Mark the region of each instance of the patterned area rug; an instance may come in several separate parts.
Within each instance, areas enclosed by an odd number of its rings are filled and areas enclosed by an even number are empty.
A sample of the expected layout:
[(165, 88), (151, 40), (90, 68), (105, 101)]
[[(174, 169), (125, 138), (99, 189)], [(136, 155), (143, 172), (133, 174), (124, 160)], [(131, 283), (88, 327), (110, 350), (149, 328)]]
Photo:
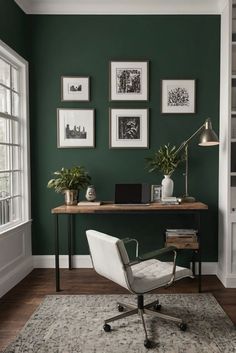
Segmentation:
[[(143, 342), (144, 338), (143, 329), (140, 319), (137, 315), (111, 323), (112, 331), (107, 333), (103, 331), (103, 320), (117, 314), (116, 303), (118, 301), (134, 304), (135, 298), (131, 295), (57, 295), (47, 296), (37, 310), (32, 316), (14, 342), (6, 349), (4, 353), (106, 353), (141, 353), (145, 352), (172, 353), (227, 353), (236, 352), (236, 331), (234, 325), (211, 294), (164, 294), (158, 295), (162, 308), (162, 312), (171, 314), (183, 318), (188, 325), (188, 330), (184, 332), (179, 330), (178, 326), (174, 323), (159, 319), (155, 319), (148, 315), (146, 320), (149, 338), (156, 343), (155, 347), (149, 350), (144, 347)], [(157, 295), (145, 295), (146, 302), (156, 300)]]

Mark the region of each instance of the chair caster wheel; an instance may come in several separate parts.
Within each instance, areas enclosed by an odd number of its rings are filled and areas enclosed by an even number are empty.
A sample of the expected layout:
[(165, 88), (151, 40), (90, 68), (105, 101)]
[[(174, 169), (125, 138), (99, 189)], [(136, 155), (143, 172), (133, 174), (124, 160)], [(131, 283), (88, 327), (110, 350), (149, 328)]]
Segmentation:
[(145, 341), (144, 339), (144, 346), (147, 348), (151, 348), (152, 346), (152, 342), (150, 340), (146, 339)]
[(156, 304), (155, 304), (153, 308), (155, 309), (153, 310), (160, 311), (162, 306), (160, 306), (162, 305), (158, 303)]
[(111, 330), (111, 326), (108, 324), (104, 324), (103, 328), (105, 332), (110, 332)]
[(124, 311), (124, 307), (122, 305), (118, 304), (117, 307), (117, 308), (119, 312), (123, 312)]
[(182, 331), (186, 331), (187, 329), (187, 324), (185, 323), (181, 323), (179, 326), (180, 330)]

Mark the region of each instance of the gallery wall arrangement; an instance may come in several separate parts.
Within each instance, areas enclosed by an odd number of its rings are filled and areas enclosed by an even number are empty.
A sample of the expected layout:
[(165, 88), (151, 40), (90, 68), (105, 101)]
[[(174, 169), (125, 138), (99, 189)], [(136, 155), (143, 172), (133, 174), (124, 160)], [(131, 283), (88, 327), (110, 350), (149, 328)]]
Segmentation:
[[(111, 61), (109, 68), (109, 95), (110, 101), (149, 101), (149, 61), (121, 61)], [(109, 109), (109, 148), (149, 148), (149, 114), (148, 109), (135, 109), (131, 108)], [(58, 118), (57, 127), (57, 144), (58, 148), (95, 148), (95, 110), (73, 109), (57, 109)], [(165, 79), (161, 80), (161, 114), (191, 114), (196, 112), (196, 80), (192, 79), (177, 80)], [(82, 77), (76, 76), (70, 77), (62, 76), (61, 81), (61, 98), (62, 102), (71, 101), (90, 101), (90, 92), (89, 77)]]
[[(26, 18), (15, 9), (15, 16), (21, 29), (13, 33), (6, 22), (7, 14), (0, 14), (0, 26), (2, 38), (6, 43), (19, 51), (30, 63), (30, 106), (32, 193), (32, 213), (33, 255), (54, 254), (53, 220), (50, 212), (52, 208), (63, 203), (63, 196), (49, 191), (46, 186), (54, 170), (81, 164), (88, 170), (96, 189), (98, 200), (113, 200), (115, 183), (148, 183), (158, 185), (162, 178), (161, 174), (148, 173), (144, 160), (160, 146), (169, 142), (177, 146), (210, 116), (217, 132), (219, 119), (219, 91), (220, 15), (179, 16), (146, 15), (128, 16), (78, 16), (62, 16), (30, 15)], [(208, 219), (203, 222), (203, 261), (217, 261), (217, 241), (218, 219), (217, 213), (218, 193), (218, 149), (213, 148), (202, 151), (193, 140), (191, 146), (189, 185), (192, 193), (201, 201), (209, 205)], [(163, 231), (167, 226), (172, 227), (179, 221), (174, 219), (170, 225), (166, 217), (159, 219), (152, 215), (140, 217), (115, 215), (106, 217), (84, 215), (76, 225), (75, 254), (88, 254), (85, 232), (87, 223), (92, 228), (119, 236), (135, 236), (146, 251), (163, 243)], [(70, 116), (70, 111), (74, 111), (79, 122), (77, 132), (81, 136), (94, 129), (94, 139), (87, 141), (89, 146), (68, 148), (59, 132), (58, 117), (62, 112), (69, 119), (68, 136), (73, 133), (73, 120)], [(114, 70), (124, 76), (126, 70), (134, 82), (142, 74), (143, 85), (148, 87), (142, 91), (142, 99), (123, 99), (130, 96), (128, 80), (123, 87), (123, 78), (119, 80), (120, 92), (115, 91)], [(184, 191), (183, 168), (180, 167), (173, 175), (176, 197)], [(67, 254), (67, 241), (63, 237), (60, 250), (62, 254)], [(126, 138), (127, 124), (132, 124), (132, 129), (128, 128), (135, 139)], [(173, 105), (179, 88), (181, 106)], [(168, 102), (168, 90), (173, 93), (174, 99), (171, 106)], [(30, 36), (23, 41), (22, 33), (26, 33), (30, 25)], [(186, 218), (183, 225), (190, 226), (192, 220)], [(62, 231), (66, 228), (66, 218), (60, 226)], [(134, 84), (135, 94), (139, 94), (139, 85)], [(127, 146), (135, 140), (138, 146)], [(84, 82), (88, 90), (81, 91)], [(80, 143), (87, 138), (74, 139)], [(65, 90), (68, 82), (72, 90)], [(121, 137), (122, 142), (116, 139), (117, 135)], [(88, 126), (84, 126), (85, 115)], [(117, 129), (116, 120), (121, 123)], [(188, 91), (187, 100), (184, 94)]]

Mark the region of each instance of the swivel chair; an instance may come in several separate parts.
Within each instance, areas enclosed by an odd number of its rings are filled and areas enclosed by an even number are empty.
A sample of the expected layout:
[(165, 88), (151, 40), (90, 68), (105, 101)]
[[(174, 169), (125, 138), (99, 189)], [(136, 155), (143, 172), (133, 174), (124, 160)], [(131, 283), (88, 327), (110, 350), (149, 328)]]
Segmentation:
[[(122, 240), (118, 238), (93, 230), (87, 230), (86, 234), (89, 246), (93, 266), (96, 272), (101, 275), (127, 289), (132, 293), (137, 295), (137, 307), (123, 303), (118, 303), (118, 311), (123, 312), (113, 317), (105, 320), (103, 328), (106, 332), (111, 331), (111, 327), (108, 323), (115, 321), (122, 318), (130, 316), (134, 314), (139, 314), (144, 330), (145, 337), (144, 344), (145, 348), (152, 348), (152, 342), (148, 339), (147, 331), (144, 319), (144, 314), (150, 314), (159, 318), (173, 321), (177, 323), (182, 331), (186, 331), (187, 325), (179, 318), (163, 314), (159, 312), (161, 307), (158, 300), (148, 304), (144, 305), (144, 294), (158, 288), (171, 285), (175, 281), (187, 277), (192, 277), (192, 272), (190, 269), (176, 266), (176, 250), (173, 246), (157, 250), (140, 256), (138, 253), (138, 243), (136, 239), (126, 238)], [(129, 257), (124, 244), (130, 242), (136, 242), (136, 257), (134, 261), (130, 261)], [(155, 258), (169, 253), (173, 253), (173, 263), (166, 262), (155, 259)]]

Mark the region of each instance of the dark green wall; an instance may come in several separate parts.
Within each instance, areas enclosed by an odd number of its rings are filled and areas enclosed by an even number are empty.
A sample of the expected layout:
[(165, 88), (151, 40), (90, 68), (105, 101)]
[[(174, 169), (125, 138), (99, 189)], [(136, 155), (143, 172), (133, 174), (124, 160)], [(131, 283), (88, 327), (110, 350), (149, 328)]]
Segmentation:
[[(33, 254), (50, 254), (54, 253), (53, 242), (53, 218), (50, 214), (50, 209), (63, 202), (63, 197), (46, 188), (47, 181), (51, 178), (51, 173), (63, 166), (82, 165), (88, 169), (96, 186), (98, 199), (105, 200), (113, 200), (115, 183), (138, 182), (161, 183), (162, 175), (148, 174), (145, 168), (144, 158), (148, 156), (159, 146), (168, 142), (178, 145), (195, 131), (204, 121), (206, 117), (211, 117), (214, 127), (218, 132), (219, 108), (219, 62), (220, 40), (220, 16), (30, 16), (32, 33), (31, 70), (30, 90), (31, 94), (31, 148), (33, 240)], [(217, 261), (217, 249), (218, 157), (218, 147), (202, 148), (198, 146), (197, 139), (190, 144), (190, 175), (189, 179), (190, 193), (209, 205), (209, 214), (203, 218), (203, 257), (205, 261)], [(162, 232), (166, 225), (174, 226), (180, 222), (179, 218), (174, 220), (167, 217), (147, 216), (127, 216), (83, 215), (76, 224), (76, 254), (88, 254), (84, 231), (87, 227), (108, 232), (118, 236), (136, 236), (146, 250), (162, 244)], [(108, 103), (108, 64), (111, 59), (150, 59), (150, 102), (128, 102)], [(150, 150), (109, 150), (108, 107), (148, 107), (150, 111)], [(56, 134), (57, 134), (56, 111), (58, 107), (71, 108), (96, 108), (96, 149), (57, 149)], [(164, 78), (193, 78), (197, 80), (197, 113), (193, 115), (160, 116), (160, 80)], [(91, 99), (90, 103), (70, 102), (60, 102), (60, 75), (87, 75), (91, 77)], [(184, 190), (183, 170), (179, 169), (173, 176), (175, 183), (175, 195), (181, 195)], [(181, 220), (185, 226), (191, 226), (192, 219), (186, 218)], [(66, 254), (66, 245), (64, 237), (61, 252)], [(65, 227), (63, 219), (60, 227), (64, 231)]]
[(28, 24), (28, 17), (16, 4), (13, 0), (0, 0), (0, 39), (8, 45), (26, 59), (28, 59), (29, 50), (30, 42), (30, 34)]
[[(84, 165), (89, 171), (96, 186), (98, 199), (107, 200), (113, 199), (115, 182), (138, 182), (161, 183), (162, 175), (148, 174), (145, 168), (144, 158), (149, 155), (159, 146), (168, 142), (178, 145), (202, 124), (207, 116), (211, 117), (215, 128), (218, 129), (220, 20), (220, 16), (26, 16), (12, 0), (0, 0), (0, 38), (30, 62), (30, 101), (32, 192), (33, 250), (35, 254), (46, 254), (53, 253), (53, 221), (49, 209), (63, 202), (63, 198), (45, 187), (53, 171), (63, 166)], [(203, 222), (203, 254), (204, 260), (216, 261), (217, 255), (218, 148), (199, 148), (195, 140), (190, 145), (190, 193), (209, 205), (209, 211)], [(163, 229), (167, 226), (183, 225), (191, 226), (192, 219), (171, 219), (167, 217), (147, 216), (81, 216), (76, 226), (78, 236), (75, 242), (77, 253), (87, 253), (84, 231), (88, 226), (120, 236), (136, 236), (146, 250), (161, 245)], [(108, 103), (108, 62), (113, 59), (146, 59), (150, 60), (150, 99), (148, 103), (138, 102)], [(148, 107), (150, 111), (150, 150), (109, 150), (108, 107)], [(96, 108), (96, 149), (56, 149), (56, 111), (57, 107)], [(197, 114), (184, 116), (160, 116), (160, 80), (164, 78), (197, 78)], [(91, 102), (87, 103), (72, 102), (67, 104), (60, 101), (60, 75), (88, 75), (91, 79)], [(181, 195), (184, 189), (183, 170), (179, 169), (174, 175), (175, 195)], [(61, 252), (65, 253), (66, 249), (64, 236)], [(64, 219), (61, 223), (62, 232), (66, 229)]]

